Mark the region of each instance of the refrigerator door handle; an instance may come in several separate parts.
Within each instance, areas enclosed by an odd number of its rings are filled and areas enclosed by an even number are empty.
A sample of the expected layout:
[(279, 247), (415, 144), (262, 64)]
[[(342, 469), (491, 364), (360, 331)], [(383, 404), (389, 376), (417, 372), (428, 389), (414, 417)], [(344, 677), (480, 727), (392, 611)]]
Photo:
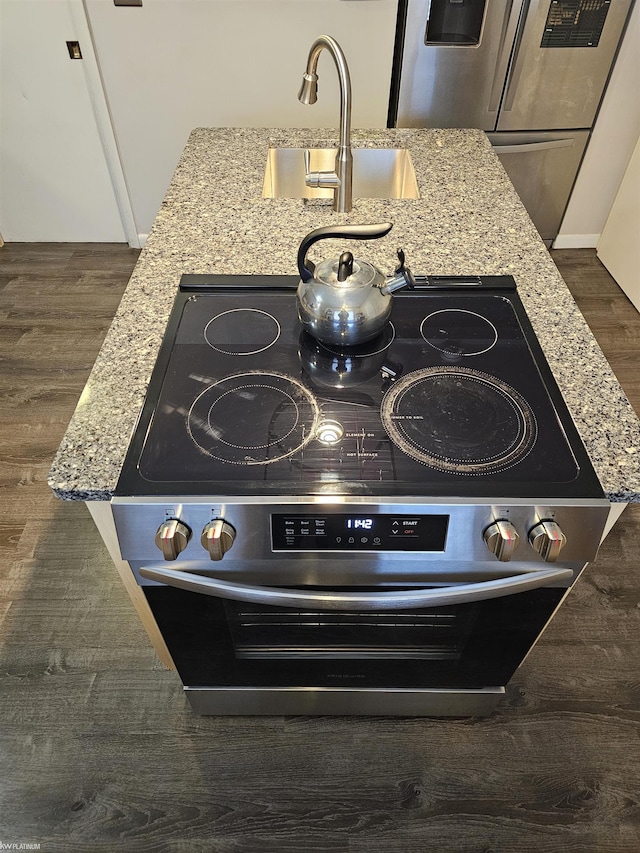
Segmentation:
[(521, 75), (526, 51), (521, 51), (522, 40), (530, 5), (530, 0), (524, 0), (522, 8), (521, 19), (520, 25), (518, 29), (513, 51), (513, 56), (505, 91), (505, 99), (503, 107), (503, 112), (509, 112), (512, 108)]
[(504, 87), (504, 83), (507, 73), (512, 47), (524, 0), (509, 0), (505, 11), (496, 62), (489, 102), (489, 112), (497, 112)]
[(532, 152), (538, 152), (555, 149), (575, 147), (575, 138), (567, 138), (563, 139), (551, 140), (539, 142), (503, 145), (492, 144), (497, 154), (506, 154)]

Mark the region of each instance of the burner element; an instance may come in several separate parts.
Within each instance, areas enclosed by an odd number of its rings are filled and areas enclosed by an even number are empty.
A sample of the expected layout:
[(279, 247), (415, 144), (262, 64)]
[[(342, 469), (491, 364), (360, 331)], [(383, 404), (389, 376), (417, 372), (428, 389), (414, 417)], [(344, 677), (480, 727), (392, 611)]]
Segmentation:
[(477, 313), (462, 309), (446, 309), (437, 311), (427, 316), (422, 322), (420, 328), (421, 335), (428, 344), (445, 355), (446, 360), (452, 360), (464, 356), (475, 356), (485, 353), (495, 345), (498, 339), (498, 333), (494, 325), (489, 320)]
[(318, 385), (340, 389), (348, 388), (363, 384), (381, 371), (385, 361), (385, 355), (395, 337), (395, 327), (389, 322), (378, 336), (366, 342), (350, 347), (322, 343), (303, 330), (299, 338), (299, 357), (305, 371)]
[(251, 308), (229, 310), (215, 316), (207, 324), (204, 330), (205, 339), (212, 348), (224, 354), (231, 355), (245, 356), (257, 354), (271, 347), (279, 338), (281, 329), (280, 324), (272, 315), (262, 310)]
[(196, 398), (188, 414), (187, 427), (192, 440), (206, 454), (223, 462), (238, 465), (264, 465), (284, 459), (301, 450), (315, 436), (320, 410), (313, 395), (300, 383), (288, 376), (274, 372), (248, 371), (224, 379), (211, 385)]
[(347, 346), (339, 344), (334, 344), (317, 341), (318, 347), (335, 356), (339, 356), (348, 359), (366, 358), (383, 353), (388, 349), (394, 340), (396, 335), (396, 330), (392, 323), (388, 322), (378, 335), (362, 343), (352, 346)]
[(384, 397), (381, 412), (382, 422), (391, 440), (410, 457), (437, 470), (468, 475), (484, 475), (504, 470), (521, 461), (531, 450), (538, 435), (534, 413), (520, 394), (501, 380), (478, 371), (460, 367), (433, 367), (411, 372), (396, 382)]

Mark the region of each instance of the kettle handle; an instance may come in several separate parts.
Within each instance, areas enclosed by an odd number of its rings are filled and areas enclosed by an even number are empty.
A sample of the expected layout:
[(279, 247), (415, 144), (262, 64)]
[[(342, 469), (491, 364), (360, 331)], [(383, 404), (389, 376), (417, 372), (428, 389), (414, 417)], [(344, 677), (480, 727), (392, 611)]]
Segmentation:
[(386, 235), (394, 225), (387, 223), (364, 225), (341, 225), (320, 227), (312, 231), (302, 240), (298, 252), (298, 268), (302, 281), (306, 282), (314, 278), (315, 265), (306, 259), (307, 252), (313, 244), (322, 239), (335, 238), (364, 240), (378, 238)]

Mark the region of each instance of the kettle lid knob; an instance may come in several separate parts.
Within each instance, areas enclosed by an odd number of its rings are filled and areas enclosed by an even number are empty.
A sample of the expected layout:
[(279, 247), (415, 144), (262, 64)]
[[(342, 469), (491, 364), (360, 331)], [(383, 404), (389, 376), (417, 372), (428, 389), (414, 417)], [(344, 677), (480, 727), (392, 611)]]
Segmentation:
[(353, 263), (354, 259), (352, 253), (348, 251), (341, 253), (338, 264), (337, 280), (340, 282), (346, 281), (353, 273)]

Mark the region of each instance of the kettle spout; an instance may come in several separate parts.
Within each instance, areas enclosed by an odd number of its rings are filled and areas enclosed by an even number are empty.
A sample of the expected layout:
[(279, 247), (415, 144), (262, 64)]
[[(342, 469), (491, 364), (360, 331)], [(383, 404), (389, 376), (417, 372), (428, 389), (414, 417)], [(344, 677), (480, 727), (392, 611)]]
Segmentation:
[(400, 289), (413, 286), (410, 281), (408, 281), (404, 274), (400, 275), (397, 275), (390, 279), (383, 285), (379, 288), (381, 292), (388, 295)]
[(387, 295), (405, 287), (413, 288), (415, 285), (415, 279), (412, 272), (406, 265), (404, 251), (398, 248), (397, 252), (399, 264), (395, 271), (395, 275), (387, 281), (384, 285), (380, 287), (381, 292)]

